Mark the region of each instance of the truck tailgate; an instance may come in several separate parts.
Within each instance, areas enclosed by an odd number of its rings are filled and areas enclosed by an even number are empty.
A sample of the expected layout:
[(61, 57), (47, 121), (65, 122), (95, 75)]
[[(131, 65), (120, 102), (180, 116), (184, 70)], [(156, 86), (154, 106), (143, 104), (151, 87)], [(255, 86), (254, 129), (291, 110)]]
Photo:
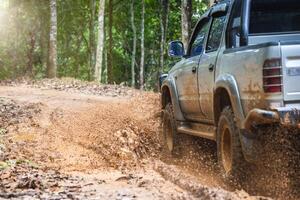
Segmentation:
[(289, 45), (291, 44), (282, 44), (281, 48), (282, 56), (283, 83), (284, 99), (286, 101), (295, 101), (299, 100), (300, 102), (300, 44), (299, 42), (295, 45), (296, 44)]

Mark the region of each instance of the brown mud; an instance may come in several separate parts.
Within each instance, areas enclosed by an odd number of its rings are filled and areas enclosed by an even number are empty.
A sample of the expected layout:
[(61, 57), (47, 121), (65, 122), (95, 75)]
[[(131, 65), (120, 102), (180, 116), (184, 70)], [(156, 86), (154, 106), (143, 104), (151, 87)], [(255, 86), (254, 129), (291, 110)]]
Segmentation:
[[(0, 126), (0, 200), (9, 198), (22, 199), (30, 198), (35, 199), (268, 199), (260, 196), (266, 196), (277, 199), (296, 199), (299, 180), (293, 182), (284, 180), (297, 177), (298, 173), (282, 173), (291, 169), (297, 172), (297, 165), (287, 159), (288, 164), (283, 166), (279, 160), (268, 166), (277, 166), (280, 173), (269, 174), (256, 167), (244, 185), (234, 188), (223, 183), (218, 171), (215, 144), (206, 140), (187, 136), (181, 136), (183, 153), (181, 158), (171, 158), (167, 155), (161, 155), (160, 132), (160, 116), (159, 95), (151, 92), (140, 92), (121, 86), (101, 86), (70, 80), (47, 80), (34, 83), (24, 81), (20, 83), (4, 82), (0, 88)], [(299, 144), (290, 144), (292, 150), (299, 151)], [(279, 140), (282, 148), (287, 145), (286, 141)], [(297, 152), (293, 158), (299, 160)], [(284, 155), (285, 159), (292, 155)]]

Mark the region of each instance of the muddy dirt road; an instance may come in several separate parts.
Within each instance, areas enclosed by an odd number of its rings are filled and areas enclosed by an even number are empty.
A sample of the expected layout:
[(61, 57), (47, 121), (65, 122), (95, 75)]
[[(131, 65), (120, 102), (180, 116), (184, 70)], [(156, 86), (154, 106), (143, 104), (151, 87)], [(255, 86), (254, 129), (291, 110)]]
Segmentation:
[[(38, 86), (18, 85), (11, 86), (0, 86), (0, 106), (2, 114), (0, 118), (1, 125), (0, 134), (0, 199), (14, 198), (19, 199), (267, 199), (258, 196), (263, 194), (249, 190), (253, 197), (240, 188), (230, 188), (223, 184), (217, 172), (216, 165), (215, 145), (204, 140), (186, 137), (183, 144), (186, 148), (184, 158), (174, 160), (160, 154), (161, 148), (159, 140), (160, 124), (159, 95), (155, 94), (119, 88), (117, 93), (113, 92), (117, 89), (102, 88), (100, 93), (94, 86), (74, 89), (54, 88), (50, 89), (47, 85)], [(275, 197), (271, 192), (263, 195)]]

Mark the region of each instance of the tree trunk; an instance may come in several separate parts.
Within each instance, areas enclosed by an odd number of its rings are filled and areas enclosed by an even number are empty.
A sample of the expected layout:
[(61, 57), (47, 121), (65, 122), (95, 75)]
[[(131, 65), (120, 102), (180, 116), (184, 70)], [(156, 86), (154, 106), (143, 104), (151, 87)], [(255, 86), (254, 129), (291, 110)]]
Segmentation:
[(100, 0), (99, 2), (99, 6), (98, 23), (98, 40), (97, 51), (96, 60), (95, 73), (94, 75), (97, 82), (101, 83), (102, 79), (102, 72), (103, 60), (104, 42), (104, 37), (105, 33), (104, 26), (105, 5), (105, 0)]
[(40, 4), (44, 9), (40, 9), (38, 13), (39, 13), (38, 16), (40, 20), (39, 19), (40, 34), (39, 38), (35, 39), (37, 40), (36, 43), (38, 43), (40, 50), (40, 62), (42, 66), (42, 69), (46, 69), (47, 68), (48, 54), (49, 36), (48, 22), (50, 15), (45, 15), (48, 17), (45, 17), (44, 8), (45, 10), (45, 8), (49, 6), (47, 1), (41, 1)]
[(111, 84), (113, 83), (113, 50), (113, 37), (112, 33), (113, 21), (113, 0), (109, 0), (109, 28), (108, 33), (109, 39), (108, 56), (108, 64), (107, 69), (108, 83)]
[(135, 62), (137, 41), (136, 29), (135, 22), (134, 4), (135, 3), (134, 0), (132, 0), (131, 5), (131, 22), (133, 34), (133, 47), (132, 51), (131, 68), (131, 79), (132, 77), (131, 86), (134, 87), (135, 87)]
[(95, 62), (95, 19), (96, 5), (96, 1), (94, 0), (90, 0), (90, 15), (89, 32), (89, 68), (89, 75), (88, 79), (91, 80), (94, 72)]
[(192, 11), (192, 0), (182, 0), (182, 41), (184, 45), (186, 51), (187, 50), (190, 38), (191, 30)]
[(141, 32), (141, 53), (140, 70), (140, 89), (143, 90), (144, 90), (144, 73), (145, 57), (145, 46), (144, 42), (145, 26), (145, 0), (142, 0), (142, 13)]
[(30, 32), (29, 35), (30, 38), (29, 43), (29, 49), (27, 54), (28, 60), (27, 68), (27, 72), (26, 72), (28, 76), (33, 77), (33, 61), (34, 51), (36, 43), (36, 37), (34, 32)]
[(49, 38), (49, 34), (48, 30), (43, 28), (42, 31), (40, 38), (40, 39), (39, 43), (40, 41), (41, 55), (41, 61), (42, 67), (44, 70), (47, 66), (48, 56), (48, 52), (49, 48), (48, 50)]
[[(103, 72), (104, 78), (103, 82), (108, 83), (107, 69), (108, 67), (108, 56), (107, 47), (108, 46), (104, 45), (104, 67)], [(103, 37), (106, 38), (106, 36)]]
[(160, 73), (163, 72), (164, 65), (165, 47), (168, 26), (168, 22), (169, 4), (169, 0), (161, 0), (161, 15), (160, 19), (161, 33), (160, 52), (160, 67), (159, 71)]
[(57, 65), (57, 13), (56, 0), (50, 0), (50, 9), (51, 15), (49, 41), (48, 61), (47, 66), (47, 77), (50, 78), (54, 78), (56, 77)]

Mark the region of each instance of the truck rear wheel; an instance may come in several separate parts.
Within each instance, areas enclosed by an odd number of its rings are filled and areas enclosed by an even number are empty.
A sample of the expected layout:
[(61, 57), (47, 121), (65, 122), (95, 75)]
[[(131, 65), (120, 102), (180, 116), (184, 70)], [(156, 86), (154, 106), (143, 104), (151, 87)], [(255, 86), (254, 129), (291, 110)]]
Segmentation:
[(162, 132), (163, 139), (162, 137), (163, 143), (163, 149), (169, 153), (173, 155), (178, 155), (179, 153), (178, 136), (177, 129), (176, 120), (174, 115), (173, 106), (169, 103), (165, 108), (163, 115), (163, 134)]
[(225, 107), (220, 117), (218, 125), (217, 134), (218, 161), (221, 171), (223, 177), (226, 182), (235, 183), (235, 181), (239, 181), (241, 177), (242, 166), (246, 163), (243, 156), (242, 149), (239, 137), (239, 130), (236, 125), (234, 118), (234, 113), (230, 107)]

